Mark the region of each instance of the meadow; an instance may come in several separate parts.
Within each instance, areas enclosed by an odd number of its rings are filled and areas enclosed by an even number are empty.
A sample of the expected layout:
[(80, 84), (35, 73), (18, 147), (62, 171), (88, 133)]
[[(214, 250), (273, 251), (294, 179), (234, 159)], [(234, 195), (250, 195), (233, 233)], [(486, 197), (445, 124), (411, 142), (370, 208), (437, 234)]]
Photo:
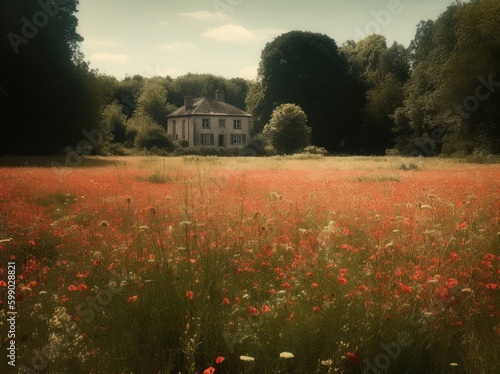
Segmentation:
[[(3, 346), (0, 365), (1, 373), (357, 373), (499, 373), (500, 361), (500, 166), (471, 164), (451, 159), (403, 159), (396, 157), (314, 157), (227, 158), (186, 156), (181, 158), (133, 157), (87, 158), (78, 168), (44, 167), (45, 163), (0, 167), (0, 334)], [(8, 263), (15, 263), (15, 304), (9, 298)], [(12, 324), (8, 321), (11, 304), (15, 306), (15, 338), (8, 337)], [(8, 346), (15, 340), (15, 367), (8, 364)]]

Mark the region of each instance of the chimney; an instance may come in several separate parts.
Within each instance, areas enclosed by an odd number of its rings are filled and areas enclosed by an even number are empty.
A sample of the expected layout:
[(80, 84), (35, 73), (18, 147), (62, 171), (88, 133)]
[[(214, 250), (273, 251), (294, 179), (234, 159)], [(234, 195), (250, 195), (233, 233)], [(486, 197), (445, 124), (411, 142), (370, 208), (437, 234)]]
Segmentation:
[(217, 90), (215, 95), (215, 99), (218, 101), (223, 102), (225, 102), (225, 96), (224, 91), (220, 90)]
[(191, 96), (185, 96), (184, 101), (184, 105), (186, 110), (189, 110), (193, 108), (193, 97)]

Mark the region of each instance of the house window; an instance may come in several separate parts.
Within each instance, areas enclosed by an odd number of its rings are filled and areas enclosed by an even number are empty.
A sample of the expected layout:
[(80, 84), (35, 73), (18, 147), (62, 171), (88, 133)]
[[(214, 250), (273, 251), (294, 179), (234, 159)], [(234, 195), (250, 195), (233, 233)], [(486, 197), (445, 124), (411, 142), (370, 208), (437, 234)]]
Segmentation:
[(185, 120), (182, 120), (182, 139), (185, 139), (186, 137), (186, 133), (185, 129), (186, 131), (185, 124)]
[(242, 145), (246, 143), (246, 134), (231, 134), (231, 144), (236, 145)]
[(241, 119), (235, 119), (234, 122), (234, 129), (241, 129)]
[(219, 128), (226, 128), (226, 120), (224, 119), (219, 119)]
[(202, 121), (202, 128), (210, 128), (210, 119), (208, 118), (203, 118)]
[(203, 145), (213, 145), (214, 143), (214, 134), (201, 134), (200, 143)]

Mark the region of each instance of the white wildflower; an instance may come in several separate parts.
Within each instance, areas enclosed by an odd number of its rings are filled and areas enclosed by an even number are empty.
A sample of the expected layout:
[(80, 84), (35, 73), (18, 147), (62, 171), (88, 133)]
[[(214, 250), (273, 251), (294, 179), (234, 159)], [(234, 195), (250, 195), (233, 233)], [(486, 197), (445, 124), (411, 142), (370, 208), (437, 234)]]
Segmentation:
[(279, 356), (284, 359), (294, 358), (294, 355), (292, 353), (288, 352), (281, 352)]

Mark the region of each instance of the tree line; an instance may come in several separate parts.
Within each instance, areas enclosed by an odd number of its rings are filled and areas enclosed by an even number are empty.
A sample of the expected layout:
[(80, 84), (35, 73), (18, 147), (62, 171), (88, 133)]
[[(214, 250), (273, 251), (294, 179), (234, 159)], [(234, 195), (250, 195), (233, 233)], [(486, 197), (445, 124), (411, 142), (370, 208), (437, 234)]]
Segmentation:
[[(76, 32), (78, 1), (4, 0), (0, 5), (0, 51), (0, 108), (2, 113), (4, 134), (0, 138), (0, 154), (51, 154), (65, 152), (77, 144), (79, 153), (117, 154), (126, 149), (151, 149), (169, 152), (181, 146), (165, 133), (166, 115), (183, 105), (185, 95), (212, 97), (217, 89), (225, 91), (226, 101), (252, 114), (252, 136), (277, 145), (279, 153), (294, 153), (309, 144), (340, 154), (395, 154), (408, 155), (469, 154), (475, 152), (500, 153), (500, 5), (497, 0), (475, 0), (453, 3), (435, 20), (422, 21), (417, 25), (415, 37), (408, 48), (396, 42), (389, 46), (384, 36), (373, 34), (360, 41), (348, 41), (340, 46), (330, 36), (304, 31), (293, 31), (280, 35), (266, 45), (261, 54), (257, 80), (251, 81), (240, 78), (229, 79), (208, 74), (187, 74), (176, 78), (129, 76), (121, 80), (92, 69), (79, 49), (83, 38)], [(98, 143), (85, 134), (100, 132)]]

